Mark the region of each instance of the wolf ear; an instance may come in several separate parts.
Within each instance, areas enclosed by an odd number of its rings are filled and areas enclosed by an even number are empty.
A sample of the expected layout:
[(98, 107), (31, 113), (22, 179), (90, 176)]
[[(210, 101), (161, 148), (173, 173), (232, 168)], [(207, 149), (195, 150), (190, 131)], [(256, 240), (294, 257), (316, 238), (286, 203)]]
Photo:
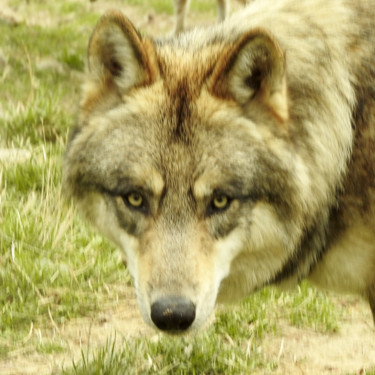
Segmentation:
[(212, 93), (219, 97), (233, 99), (243, 106), (249, 105), (252, 103), (261, 103), (271, 110), (271, 113), (284, 123), (288, 118), (288, 106), (286, 82), (285, 69), (285, 56), (280, 46), (267, 31), (260, 29), (255, 29), (241, 37), (235, 45), (226, 53), (221, 56), (214, 70), (212, 77)]
[(129, 20), (120, 11), (110, 11), (101, 17), (90, 39), (88, 50), (88, 69), (92, 79), (99, 85), (104, 84), (111, 87), (113, 83), (120, 93), (125, 93), (132, 87), (145, 85), (151, 83), (153, 76), (153, 71), (149, 53), (150, 46), (145, 43)]

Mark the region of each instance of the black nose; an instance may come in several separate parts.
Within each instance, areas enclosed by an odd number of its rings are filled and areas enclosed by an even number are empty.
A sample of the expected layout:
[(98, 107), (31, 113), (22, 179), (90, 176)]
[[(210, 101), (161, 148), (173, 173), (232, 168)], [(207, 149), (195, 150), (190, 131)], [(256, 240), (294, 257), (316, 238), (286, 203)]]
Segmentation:
[(176, 296), (172, 296), (170, 297), (162, 298), (154, 302), (151, 307), (151, 318), (154, 323), (160, 330), (167, 331), (182, 331), (188, 329), (195, 319), (195, 305), (189, 300), (185, 298)]

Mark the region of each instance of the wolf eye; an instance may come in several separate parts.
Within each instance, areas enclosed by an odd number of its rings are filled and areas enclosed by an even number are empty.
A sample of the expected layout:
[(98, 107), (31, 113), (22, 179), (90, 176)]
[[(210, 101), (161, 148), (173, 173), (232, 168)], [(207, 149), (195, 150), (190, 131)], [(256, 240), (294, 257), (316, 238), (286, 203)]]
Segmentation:
[(221, 209), (225, 208), (228, 204), (229, 200), (227, 199), (229, 198), (224, 195), (219, 195), (221, 196), (214, 197), (212, 201), (213, 207), (217, 209)]
[(142, 195), (136, 192), (134, 192), (127, 194), (124, 198), (126, 203), (133, 208), (138, 209), (142, 208), (144, 205), (144, 200)]
[(208, 213), (211, 214), (215, 213), (216, 212), (222, 211), (228, 208), (230, 204), (230, 198), (227, 196), (223, 194), (215, 196), (214, 196), (208, 208)]

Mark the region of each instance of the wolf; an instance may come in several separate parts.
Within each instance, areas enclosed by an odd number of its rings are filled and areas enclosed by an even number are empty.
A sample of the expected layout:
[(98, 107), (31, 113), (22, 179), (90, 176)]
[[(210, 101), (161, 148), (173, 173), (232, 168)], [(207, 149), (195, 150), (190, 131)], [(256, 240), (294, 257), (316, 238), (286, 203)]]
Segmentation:
[[(185, 27), (185, 21), (186, 15), (189, 5), (190, 0), (174, 0), (175, 18), (174, 34), (176, 35), (184, 31)], [(217, 17), (219, 22), (223, 21), (223, 20), (229, 16), (230, 10), (230, 0), (217, 0)], [(239, 0), (242, 4), (246, 4), (246, 0)]]
[(114, 10), (104, 14), (95, 27), (88, 45), (88, 66), (77, 123), (67, 147), (63, 169), (64, 190), (76, 203), (85, 217), (120, 248), (133, 279), (140, 310), (146, 322), (160, 330), (170, 333), (183, 333), (198, 329), (208, 320), (217, 303), (238, 300), (267, 285), (292, 286), (304, 279), (321, 288), (358, 294), (368, 300), (375, 318), (375, 0), (256, 0), (240, 13), (220, 24), (194, 29), (179, 36), (156, 39), (141, 34), (121, 12)]

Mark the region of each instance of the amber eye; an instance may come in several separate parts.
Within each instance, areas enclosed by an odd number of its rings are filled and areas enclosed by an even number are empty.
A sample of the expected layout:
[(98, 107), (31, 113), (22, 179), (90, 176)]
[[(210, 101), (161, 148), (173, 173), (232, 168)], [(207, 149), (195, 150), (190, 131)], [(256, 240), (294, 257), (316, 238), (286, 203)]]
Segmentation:
[(228, 207), (230, 202), (228, 197), (225, 195), (217, 195), (219, 196), (215, 196), (212, 201), (212, 208), (218, 210), (222, 210)]
[(144, 202), (142, 195), (136, 192), (131, 192), (133, 193), (129, 193), (126, 197), (126, 199), (129, 205), (134, 208), (140, 208), (143, 206)]

